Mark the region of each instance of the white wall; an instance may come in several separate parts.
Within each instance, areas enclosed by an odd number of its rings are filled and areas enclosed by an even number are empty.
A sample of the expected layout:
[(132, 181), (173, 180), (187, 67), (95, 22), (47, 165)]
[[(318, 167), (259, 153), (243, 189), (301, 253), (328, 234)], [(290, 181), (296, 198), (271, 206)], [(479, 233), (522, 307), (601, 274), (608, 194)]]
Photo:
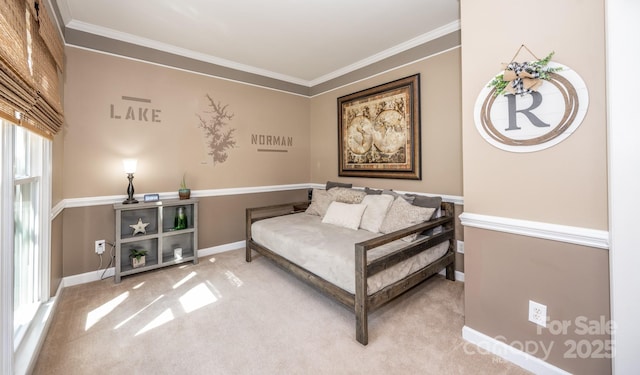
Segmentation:
[(637, 268), (640, 264), (640, 238), (637, 234), (637, 213), (640, 208), (640, 174), (638, 170), (640, 163), (640, 125), (638, 119), (637, 104), (640, 100), (637, 87), (629, 82), (629, 71), (634, 63), (640, 60), (640, 48), (636, 37), (640, 34), (640, 24), (637, 19), (640, 14), (640, 2), (633, 0), (610, 0), (606, 2), (607, 21), (607, 75), (609, 170), (609, 188), (610, 264), (612, 319), (616, 327), (613, 333), (614, 348), (613, 369), (614, 374), (632, 374), (640, 371), (640, 356), (638, 356), (637, 341), (640, 336), (640, 325), (637, 320), (640, 315), (640, 299), (636, 290), (640, 283), (640, 273)]

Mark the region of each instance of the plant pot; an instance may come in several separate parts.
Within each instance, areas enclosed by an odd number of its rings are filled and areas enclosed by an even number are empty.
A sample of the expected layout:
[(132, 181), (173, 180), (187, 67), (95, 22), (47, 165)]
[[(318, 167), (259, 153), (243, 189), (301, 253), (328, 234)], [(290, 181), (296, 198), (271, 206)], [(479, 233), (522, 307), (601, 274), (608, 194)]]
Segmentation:
[(178, 194), (179, 192), (179, 199), (182, 200), (189, 199), (190, 197), (190, 189), (179, 189)]
[(139, 260), (135, 257), (131, 257), (131, 263), (133, 268), (136, 268), (145, 266), (145, 256), (141, 256)]

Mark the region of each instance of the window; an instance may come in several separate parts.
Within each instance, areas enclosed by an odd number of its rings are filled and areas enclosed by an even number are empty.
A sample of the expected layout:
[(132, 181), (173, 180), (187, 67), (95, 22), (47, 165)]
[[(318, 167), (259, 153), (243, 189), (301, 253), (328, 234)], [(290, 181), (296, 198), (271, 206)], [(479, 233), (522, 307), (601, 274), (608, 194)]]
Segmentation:
[[(49, 298), (50, 170), (50, 141), (21, 127), (2, 121), (1, 175), (2, 183), (1, 191), (2, 221), (0, 262), (2, 274), (0, 281), (0, 291), (2, 302), (10, 301), (9, 307), (5, 303), (0, 314), (4, 317), (0, 322), (3, 334), (2, 341), (3, 346), (1, 356), (3, 362), (12, 358), (29, 339), (31, 325), (37, 315)], [(13, 332), (10, 341), (4, 332)]]

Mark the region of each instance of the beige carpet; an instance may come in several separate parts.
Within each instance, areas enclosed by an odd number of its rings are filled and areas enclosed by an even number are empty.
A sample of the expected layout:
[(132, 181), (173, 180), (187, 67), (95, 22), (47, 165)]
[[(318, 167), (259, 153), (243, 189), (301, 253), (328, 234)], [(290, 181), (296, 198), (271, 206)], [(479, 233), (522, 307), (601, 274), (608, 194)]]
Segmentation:
[(475, 347), (460, 338), (463, 325), (463, 284), (436, 276), (372, 314), (369, 320), (369, 346), (362, 346), (355, 339), (355, 318), (351, 312), (280, 269), (265, 259), (255, 256), (252, 263), (244, 262), (244, 249), (201, 258), (198, 265), (188, 264), (127, 277), (117, 286), (112, 279), (66, 288), (62, 294), (57, 311), (35, 367), (34, 374), (438, 374), (526, 374), (523, 369), (490, 355), (473, 354)]

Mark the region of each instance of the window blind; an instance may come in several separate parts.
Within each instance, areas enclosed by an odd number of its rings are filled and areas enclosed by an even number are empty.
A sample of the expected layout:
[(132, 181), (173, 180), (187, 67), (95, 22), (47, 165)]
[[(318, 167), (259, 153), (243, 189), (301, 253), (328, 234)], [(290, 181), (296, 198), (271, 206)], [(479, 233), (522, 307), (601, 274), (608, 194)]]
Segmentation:
[(2, 35), (2, 43), (0, 43), (0, 116), (12, 122), (16, 123), (50, 139), (61, 130), (64, 121), (61, 95), (61, 73), (64, 69), (64, 45), (55, 25), (46, 8), (46, 2), (41, 0), (4, 0), (0, 5), (0, 31)]

